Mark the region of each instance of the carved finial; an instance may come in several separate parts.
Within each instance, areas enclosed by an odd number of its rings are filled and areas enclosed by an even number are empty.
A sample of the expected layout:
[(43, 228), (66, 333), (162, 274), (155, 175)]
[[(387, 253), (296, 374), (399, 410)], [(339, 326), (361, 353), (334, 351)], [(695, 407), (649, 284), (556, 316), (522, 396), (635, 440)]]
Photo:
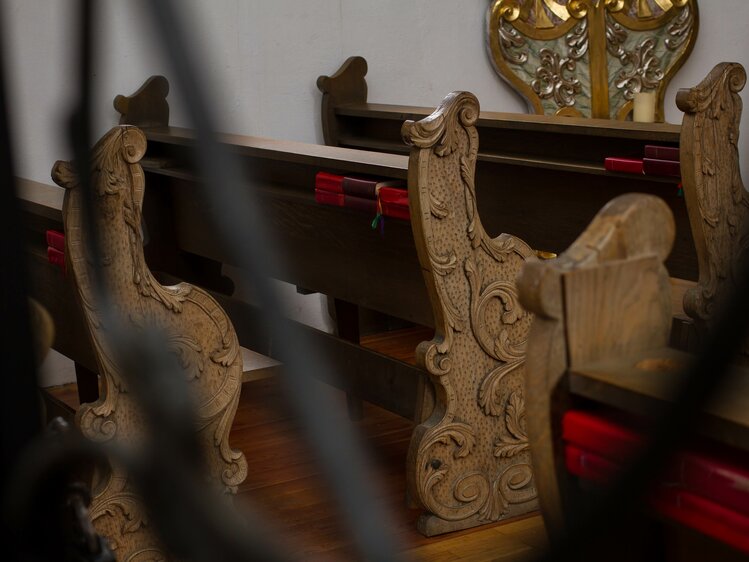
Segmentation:
[(317, 87), (323, 93), (321, 106), (323, 133), (325, 144), (331, 146), (339, 146), (338, 125), (336, 114), (336, 108), (342, 105), (357, 103), (367, 103), (367, 84), (365, 78), (367, 71), (367, 62), (363, 57), (354, 56), (347, 59), (333, 76), (319, 76), (317, 80)]
[(676, 97), (676, 105), (682, 112), (691, 114), (703, 111), (711, 104), (717, 102), (722, 102), (725, 96), (734, 97), (739, 106), (738, 110), (741, 111), (741, 99), (737, 96), (733, 96), (742, 90), (746, 83), (747, 78), (745, 69), (738, 63), (723, 62), (715, 66), (703, 81), (698, 85), (692, 88), (685, 88), (678, 91)]
[(404, 122), (401, 133), (406, 144), (422, 148), (429, 148), (438, 145), (435, 151), (439, 156), (452, 153), (457, 145), (457, 132), (460, 127), (473, 127), (478, 119), (480, 109), (478, 100), (472, 93), (458, 91), (449, 94), (431, 115), (417, 122), (409, 121)]
[(699, 264), (699, 284), (685, 293), (684, 310), (696, 323), (700, 330), (706, 330), (710, 325), (716, 304), (722, 294), (729, 292), (734, 282), (734, 272), (738, 259), (746, 253), (749, 246), (747, 231), (749, 224), (749, 196), (744, 189), (739, 166), (738, 142), (742, 103), (739, 93), (746, 83), (746, 71), (738, 63), (721, 63), (695, 88), (679, 90), (676, 99), (677, 105), (684, 113), (680, 142), (682, 182)]
[(339, 103), (352, 102), (366, 102), (367, 88), (365, 78), (368, 69), (366, 60), (360, 56), (353, 56), (348, 58), (338, 70), (331, 76), (319, 76), (317, 80), (317, 87), (324, 94), (328, 94), (337, 98)]
[(149, 77), (136, 92), (130, 96), (117, 95), (114, 100), (114, 108), (121, 114), (120, 123), (146, 128), (167, 127), (169, 123), (169, 106), (166, 98), (169, 91), (169, 81), (163, 76), (157, 75)]

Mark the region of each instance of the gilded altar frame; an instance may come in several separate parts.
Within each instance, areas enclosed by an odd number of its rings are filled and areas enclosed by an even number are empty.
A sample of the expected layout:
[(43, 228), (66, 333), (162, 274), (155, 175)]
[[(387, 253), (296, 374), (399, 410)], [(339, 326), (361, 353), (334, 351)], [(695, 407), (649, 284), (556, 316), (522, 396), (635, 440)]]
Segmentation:
[(619, 119), (630, 119), (635, 94), (639, 92), (655, 92), (655, 121), (664, 121), (664, 97), (667, 85), (692, 51), (697, 35), (699, 23), (697, 0), (492, 0), (487, 17), (487, 41), (492, 62), (499, 75), (526, 99), (532, 112), (542, 114)]

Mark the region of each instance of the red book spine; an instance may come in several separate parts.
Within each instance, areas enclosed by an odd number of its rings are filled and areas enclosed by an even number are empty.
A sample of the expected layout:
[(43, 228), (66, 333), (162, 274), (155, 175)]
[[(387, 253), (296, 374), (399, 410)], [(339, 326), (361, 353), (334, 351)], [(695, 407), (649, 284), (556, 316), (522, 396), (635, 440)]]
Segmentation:
[(336, 193), (343, 194), (343, 183), (344, 177), (342, 176), (325, 172), (318, 172), (315, 177), (315, 189)]
[(344, 207), (344, 195), (341, 193), (336, 193), (329, 191), (319, 189), (315, 189), (315, 198), (316, 202), (321, 204), (335, 206)]
[(627, 462), (642, 446), (642, 436), (615, 420), (608, 419), (600, 415), (580, 410), (569, 410), (564, 414), (562, 422), (562, 437), (564, 441), (585, 450), (593, 452), (601, 456), (616, 462)]
[(46, 230), (46, 241), (48, 246), (57, 250), (64, 252), (65, 248), (65, 240), (64, 233), (59, 231), (53, 230)]
[(345, 207), (370, 213), (374, 216), (377, 212), (377, 200), (348, 195), (344, 195), (344, 205)]
[(639, 174), (643, 174), (643, 160), (641, 159), (610, 157), (606, 157), (604, 163), (605, 169), (609, 171), (630, 173)]
[(571, 445), (565, 445), (565, 457), (566, 467), (569, 473), (575, 476), (601, 484), (606, 484), (611, 482), (620, 471), (620, 467), (613, 462), (606, 459), (598, 455)]
[(649, 175), (681, 177), (680, 163), (676, 161), (648, 158), (643, 158), (643, 170), (645, 174)]
[(410, 221), (410, 212), (409, 208), (401, 205), (388, 203), (382, 203), (382, 214), (387, 217), (401, 219), (401, 220)]
[[(661, 478), (666, 485), (685, 489), (749, 516), (749, 471), (746, 458), (737, 453), (730, 456), (723, 452), (688, 449), (678, 453)], [(569, 471), (578, 476), (595, 480), (596, 470), (602, 466), (602, 462), (625, 464), (639, 448), (642, 436), (617, 420), (602, 415), (579, 410), (571, 410), (565, 413), (562, 422), (562, 431)], [(587, 467), (580, 466), (582, 454), (587, 460)], [(590, 475), (585, 470), (593, 470)]]
[(394, 187), (382, 186), (379, 191), (379, 198), (382, 210), (382, 215), (390, 217), (405, 220), (410, 220), (410, 213), (408, 203), (408, 193), (407, 189)]
[(749, 553), (749, 516), (739, 513), (687, 491), (661, 486), (650, 500), (657, 511), (663, 515), (688, 527), (692, 528), (733, 547), (745, 553)]
[(66, 269), (65, 256), (64, 252), (57, 249), (53, 247), (48, 247), (47, 250), (48, 261), (52, 264), (58, 266), (66, 274)]
[(343, 185), (342, 185), (344, 194), (356, 197), (375, 200), (376, 198), (376, 188), (379, 182), (375, 180), (346, 176), (343, 179)]
[[(749, 552), (749, 515), (735, 510), (728, 506), (669, 483), (661, 483), (654, 489), (649, 498), (651, 504), (657, 512), (666, 517), (694, 529), (745, 552)], [(610, 483), (622, 469), (618, 465), (595, 454), (567, 444), (565, 448), (565, 461), (567, 470), (573, 475), (603, 485)]]
[(749, 516), (749, 470), (736, 463), (726, 461), (715, 457), (692, 451), (684, 451), (677, 456), (675, 465), (669, 473), (671, 479), (687, 489), (695, 492), (720, 504)]
[(674, 161), (679, 161), (680, 159), (679, 147), (671, 147), (652, 145), (645, 145), (645, 157), (647, 158)]

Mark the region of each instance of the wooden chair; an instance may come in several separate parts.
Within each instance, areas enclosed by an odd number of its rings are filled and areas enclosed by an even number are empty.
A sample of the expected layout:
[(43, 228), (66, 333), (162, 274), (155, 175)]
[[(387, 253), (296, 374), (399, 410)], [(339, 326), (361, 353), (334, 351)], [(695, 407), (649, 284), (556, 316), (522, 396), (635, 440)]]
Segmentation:
[[(196, 403), (197, 431), (212, 481), (227, 492), (234, 493), (247, 474), (245, 455), (229, 446), (228, 437), (239, 399), (242, 377), (242, 356), (235, 332), (227, 316), (214, 299), (201, 289), (185, 283), (166, 287), (156, 281), (145, 262), (142, 249), (141, 210), (145, 187), (143, 171), (139, 163), (146, 150), (145, 135), (136, 127), (120, 126), (112, 129), (99, 140), (92, 152), (92, 183), (95, 194), (93, 227), (98, 231), (108, 291), (122, 316), (134, 330), (146, 325), (155, 325), (167, 334), (170, 353), (175, 354), (185, 371), (185, 376)], [(81, 206), (83, 198), (73, 164), (57, 161), (52, 172), (54, 181), (66, 189), (63, 211), (67, 267), (74, 279), (101, 377), (101, 392), (97, 401), (82, 405), (75, 418), (83, 434), (94, 441), (120, 440), (126, 442), (136, 441), (143, 430), (141, 415), (107, 339), (106, 330), (91, 284), (91, 263), (84, 250)], [(144, 514), (141, 501), (122, 467), (113, 465), (107, 474), (100, 475), (91, 508), (91, 516), (97, 531), (109, 540), (119, 560), (127, 560), (145, 556), (149, 559), (164, 558), (164, 553)]]
[(419, 519), (418, 529), (428, 536), (517, 516), (537, 508), (525, 424), (525, 346), (531, 319), (518, 302), (514, 279), (525, 261), (536, 259), (533, 251), (524, 241), (504, 233), (492, 240), (485, 231), (477, 211), (474, 175), (479, 140), (475, 126), (479, 113), (479, 103), (471, 93), (459, 92), (449, 95), (432, 115), (416, 123), (408, 121), (403, 125), (403, 137), (412, 147), (409, 163), (409, 199), (415, 243), (435, 316), (435, 337), (417, 348), (417, 362), (429, 375), (434, 388), (434, 401), (427, 400), (422, 422), (413, 432), (408, 459), (409, 496), (427, 512)]
[(668, 83), (690, 54), (696, 40), (698, 25), (697, 0), (610, 0), (595, 2), (588, 0), (494, 0), (489, 10), (487, 35), (492, 62), (500, 76), (526, 99), (532, 112), (540, 114), (619, 119), (628, 119), (633, 109), (633, 99), (637, 92), (652, 92), (656, 94), (655, 121), (664, 121), (663, 100)]

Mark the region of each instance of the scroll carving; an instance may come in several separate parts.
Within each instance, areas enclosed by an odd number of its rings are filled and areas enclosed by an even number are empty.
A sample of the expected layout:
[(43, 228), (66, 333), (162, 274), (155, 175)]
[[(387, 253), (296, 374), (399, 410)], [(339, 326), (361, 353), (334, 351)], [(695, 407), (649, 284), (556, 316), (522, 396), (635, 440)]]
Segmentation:
[[(698, 257), (699, 279), (697, 286), (686, 292), (684, 300), (684, 310), (702, 330), (709, 329), (716, 305), (724, 292), (730, 292), (735, 284), (734, 271), (739, 260), (747, 258), (749, 218), (749, 196), (743, 186), (739, 165), (738, 142), (742, 103), (739, 93), (746, 84), (746, 72), (741, 65), (734, 63), (721, 63), (695, 88), (679, 90), (676, 100), (677, 105), (684, 113), (680, 142), (682, 181)], [(749, 345), (745, 343), (743, 349), (745, 356), (749, 351)]]
[(505, 233), (492, 240), (485, 232), (478, 214), (474, 178), (479, 139), (475, 126), (479, 111), (478, 100), (470, 93), (458, 92), (450, 94), (432, 115), (416, 123), (409, 121), (403, 125), (403, 137), (412, 147), (409, 166), (409, 194), (416, 245), (435, 315), (436, 337), (419, 345), (419, 363), (430, 375), (436, 391), (436, 405), (431, 417), (414, 430), (409, 455), (409, 487), (411, 496), (429, 513), (420, 519), (419, 530), (429, 535), (494, 521), (530, 511), (537, 506), (525, 430), (523, 382), (524, 374), (524, 353), (531, 317), (519, 304), (514, 280), (524, 261), (536, 258), (526, 243)]
[[(242, 368), (240, 348), (230, 320), (214, 299), (202, 290), (185, 283), (170, 287), (159, 285), (144, 261), (141, 228), (141, 210), (145, 187), (143, 171), (139, 163), (146, 150), (146, 138), (138, 128), (122, 125), (109, 131), (93, 148), (91, 178), (95, 190), (94, 227), (98, 231), (108, 289), (125, 319), (136, 329), (148, 325), (156, 326), (168, 335), (169, 349), (177, 357), (196, 402), (198, 439), (204, 449), (211, 480), (227, 493), (234, 493), (248, 473), (244, 454), (229, 447), (228, 437), (239, 399)], [(107, 341), (105, 325), (93, 297), (90, 274), (91, 261), (84, 251), (81, 226), (81, 194), (73, 164), (57, 161), (52, 173), (54, 181), (66, 189), (63, 212), (66, 235), (66, 250), (97, 359), (102, 386), (100, 397), (96, 402), (82, 405), (77, 415), (77, 422), (86, 438), (98, 441), (116, 439), (126, 443), (137, 442), (143, 430), (139, 412)], [(166, 559), (146, 517), (141, 502), (123, 468), (113, 464), (107, 474), (99, 475), (91, 510), (92, 518), (97, 531), (108, 538), (119, 560)]]
[(494, 0), (489, 10), (487, 35), (492, 61), (498, 73), (527, 100), (535, 113), (625, 119), (631, 111), (634, 94), (641, 91), (656, 91), (657, 97), (656, 119), (663, 120), (663, 96), (668, 83), (690, 53), (696, 39), (698, 23), (696, 0)]

